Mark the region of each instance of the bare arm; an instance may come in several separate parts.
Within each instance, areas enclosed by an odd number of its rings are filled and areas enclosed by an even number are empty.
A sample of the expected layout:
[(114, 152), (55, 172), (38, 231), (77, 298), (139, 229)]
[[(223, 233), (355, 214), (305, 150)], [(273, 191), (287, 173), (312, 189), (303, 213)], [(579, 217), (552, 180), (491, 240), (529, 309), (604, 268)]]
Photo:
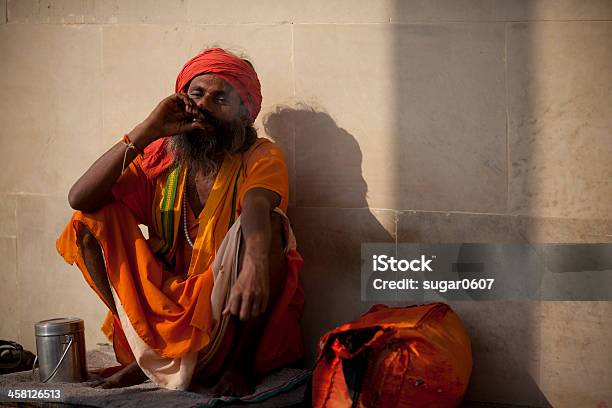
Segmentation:
[(225, 315), (229, 313), (239, 316), (241, 320), (245, 320), (256, 317), (264, 313), (267, 308), (270, 290), (269, 275), (269, 257), (271, 241), (271, 211), (281, 203), (280, 195), (270, 190), (259, 188), (255, 188), (250, 190), (245, 194), (241, 219), (241, 225), (246, 245), (243, 263), (236, 283), (232, 288), (228, 305), (224, 311)]
[[(183, 94), (174, 94), (161, 101), (149, 116), (128, 134), (129, 138), (139, 150), (143, 150), (148, 144), (161, 137), (174, 135), (198, 128), (202, 128), (201, 121), (203, 117), (193, 101)], [(88, 212), (94, 211), (113, 200), (111, 189), (121, 174), (126, 147), (122, 142), (118, 142), (99, 158), (92, 165), (77, 181), (70, 190), (68, 198), (70, 205), (73, 209)], [(132, 162), (138, 153), (133, 149), (128, 149), (125, 166)], [(194, 117), (197, 121), (193, 121)]]
[[(126, 147), (124, 143), (118, 142), (92, 164), (88, 170), (84, 173), (72, 187), (69, 192), (68, 199), (70, 205), (73, 209), (85, 212), (92, 212), (112, 201), (111, 189), (114, 184), (121, 174)], [(143, 130), (141, 125), (139, 125), (127, 135), (137, 148), (142, 150), (145, 145), (142, 141)], [(126, 158), (126, 167), (130, 164), (137, 154), (134, 149), (129, 149)]]
[(270, 250), (271, 234), (271, 211), (280, 204), (281, 199), (280, 195), (270, 190), (259, 188), (255, 188), (248, 191), (245, 195), (243, 206), (241, 225), (246, 245), (246, 255), (260, 263), (267, 262), (268, 255)]

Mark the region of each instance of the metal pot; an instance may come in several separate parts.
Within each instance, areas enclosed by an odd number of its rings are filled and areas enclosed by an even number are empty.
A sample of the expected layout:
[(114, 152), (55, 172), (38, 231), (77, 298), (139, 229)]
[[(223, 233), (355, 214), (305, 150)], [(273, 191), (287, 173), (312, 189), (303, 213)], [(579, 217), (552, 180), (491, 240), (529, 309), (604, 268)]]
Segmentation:
[(37, 322), (35, 326), (36, 345), (40, 382), (81, 382), (86, 381), (88, 377), (86, 360), (84, 330), (84, 323), (82, 319), (76, 318), (57, 318)]

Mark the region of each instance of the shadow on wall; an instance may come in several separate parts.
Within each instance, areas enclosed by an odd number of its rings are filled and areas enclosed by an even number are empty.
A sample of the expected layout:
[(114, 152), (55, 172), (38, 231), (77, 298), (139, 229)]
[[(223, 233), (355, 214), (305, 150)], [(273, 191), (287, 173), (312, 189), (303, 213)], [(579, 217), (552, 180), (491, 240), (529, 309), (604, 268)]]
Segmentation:
[(304, 104), (300, 104), (295, 107), (279, 106), (264, 118), (264, 127), (268, 135), (285, 150), (285, 154), (296, 153), (288, 158), (295, 175), (296, 185), (292, 190), (295, 207), (368, 208), (367, 197), (368, 187), (362, 175), (362, 152), (355, 138), (344, 129), (338, 127), (329, 114), (319, 109)]
[(362, 152), (355, 138), (345, 130), (339, 127), (328, 113), (306, 105), (294, 107), (278, 106), (264, 118), (265, 132), (285, 151), (294, 183), (291, 187), (293, 194), (289, 213), (298, 243), (298, 249), (305, 261), (302, 277), (306, 300), (303, 322), (306, 348), (305, 363), (309, 367), (314, 361), (318, 339), (325, 332), (341, 324), (354, 319), (367, 310), (373, 304), (360, 301), (361, 242), (395, 242), (394, 238), (368, 208), (366, 197), (368, 189), (362, 174)]

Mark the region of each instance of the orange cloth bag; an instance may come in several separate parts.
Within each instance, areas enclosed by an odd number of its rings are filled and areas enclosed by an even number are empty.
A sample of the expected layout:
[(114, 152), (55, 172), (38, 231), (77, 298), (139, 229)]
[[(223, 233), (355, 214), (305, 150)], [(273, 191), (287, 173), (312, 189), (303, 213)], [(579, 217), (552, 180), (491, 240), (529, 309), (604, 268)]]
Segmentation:
[(356, 321), (341, 326), (325, 334), (320, 341), (321, 348), (313, 374), (312, 385), (312, 406), (319, 408), (364, 407), (372, 408), (455, 407), (461, 402), (469, 382), (472, 365), (470, 340), (460, 319), (447, 304), (436, 303), (420, 306), (393, 308), (378, 304)]

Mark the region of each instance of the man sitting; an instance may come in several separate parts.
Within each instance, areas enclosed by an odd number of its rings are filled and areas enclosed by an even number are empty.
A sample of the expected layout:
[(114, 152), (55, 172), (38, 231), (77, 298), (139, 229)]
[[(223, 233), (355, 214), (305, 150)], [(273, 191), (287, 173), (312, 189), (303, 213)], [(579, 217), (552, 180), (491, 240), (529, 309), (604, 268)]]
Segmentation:
[[(253, 123), (261, 108), (260, 82), (250, 62), (218, 48), (204, 51), (187, 62), (177, 77), (174, 94), (162, 100), (147, 118), (98, 159), (72, 187), (69, 194), (70, 206), (77, 210), (57, 242), (57, 249), (69, 264), (77, 263), (87, 281), (110, 310), (102, 329), (113, 343), (116, 356), (123, 368), (98, 385), (105, 388), (133, 385), (149, 378), (160, 386), (172, 389), (186, 389), (193, 379), (214, 379), (216, 394), (241, 396), (251, 393), (258, 375), (298, 360), (303, 352), (299, 321), (303, 306), (303, 293), (298, 280), (301, 259), (295, 248), (295, 240), (285, 214), (288, 200), (288, 173), (283, 154), (275, 144), (257, 136)], [(149, 236), (146, 240), (138, 225), (147, 226)]]

